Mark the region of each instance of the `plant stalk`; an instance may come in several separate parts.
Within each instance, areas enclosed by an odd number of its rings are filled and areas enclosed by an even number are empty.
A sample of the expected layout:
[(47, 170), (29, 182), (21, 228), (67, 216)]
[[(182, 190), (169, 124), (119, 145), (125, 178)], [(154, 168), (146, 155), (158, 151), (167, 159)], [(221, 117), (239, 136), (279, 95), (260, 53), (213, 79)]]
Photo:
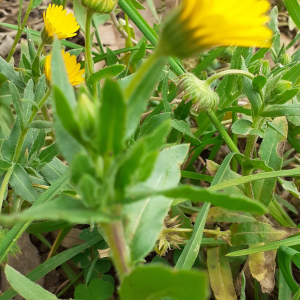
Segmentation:
[(14, 167), (14, 163), (8, 170), (6, 173), (1, 185), (0, 192), (0, 213), (1, 215), (2, 207), (6, 190), (7, 187), (11, 176), (13, 172)]
[(43, 41), (39, 46), (38, 50), (37, 51), (37, 56), (40, 56), (45, 45), (45, 44)]
[[(22, 27), (18, 26), (17, 34), (16, 34), (14, 42), (6, 60), (9, 62), (16, 50), (16, 47), (21, 36), (26, 25), (29, 15), (31, 11), (32, 3), (33, 5), (33, 0), (30, 0), (28, 4), (27, 10), (23, 21), (21, 26)], [(19, 8), (22, 9), (22, 7)]]
[(119, 276), (120, 281), (123, 281), (125, 275), (130, 273), (130, 259), (129, 254), (126, 243), (122, 221), (114, 221), (111, 223), (104, 223), (100, 225), (104, 230), (107, 240), (109, 246), (111, 251), (113, 260)]
[[(90, 76), (93, 72), (94, 74), (94, 64), (92, 54), (92, 46), (91, 29), (92, 21), (94, 12), (92, 10), (88, 9), (85, 11), (87, 12), (86, 17), (86, 28), (85, 37), (86, 57), (86, 70), (88, 70), (87, 75)], [(97, 81), (93, 86), (94, 98), (94, 102), (98, 97)]]
[[(248, 159), (252, 159), (253, 157), (253, 153), (256, 143), (258, 136), (254, 135), (249, 135), (244, 153), (244, 161)], [(250, 182), (245, 184), (245, 192), (248, 197), (253, 198), (254, 198), (253, 193), (252, 187), (252, 183)], [(252, 127), (256, 129), (258, 129), (260, 126), (262, 118), (260, 117), (256, 117), (253, 121)], [(247, 169), (243, 167), (243, 176), (246, 176), (251, 175), (251, 169)]]
[(215, 74), (208, 78), (206, 81), (209, 85), (213, 83), (216, 80), (227, 75), (233, 75), (235, 74), (242, 75), (251, 79), (253, 79), (255, 76), (253, 74), (246, 71), (235, 69), (229, 69)]

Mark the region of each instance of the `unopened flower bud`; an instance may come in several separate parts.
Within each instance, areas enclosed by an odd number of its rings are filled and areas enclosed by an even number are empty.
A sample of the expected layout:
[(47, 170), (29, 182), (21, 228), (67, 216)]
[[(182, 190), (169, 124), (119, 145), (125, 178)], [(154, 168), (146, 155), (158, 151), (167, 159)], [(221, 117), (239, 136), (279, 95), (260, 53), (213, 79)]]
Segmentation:
[(96, 13), (103, 14), (107, 14), (111, 13), (114, 9), (118, 1), (116, 0), (80, 0), (82, 1), (82, 5), (94, 12)]
[(281, 57), (280, 63), (283, 65), (287, 65), (291, 63), (292, 59), (290, 55), (288, 53), (284, 53)]
[(261, 66), (261, 71), (262, 75), (267, 76), (271, 73), (271, 71), (269, 61), (265, 60), (263, 60)]
[(280, 80), (273, 91), (272, 92), (272, 96), (276, 96), (283, 93), (284, 92), (288, 90), (292, 87), (292, 82), (285, 80)]
[(200, 80), (194, 75), (189, 73), (183, 75), (178, 78), (180, 88), (178, 93), (184, 93), (183, 99), (187, 101), (193, 101), (193, 109), (197, 112), (205, 111), (217, 108), (219, 101), (219, 97), (217, 93), (212, 90), (210, 86), (206, 81)]
[(82, 129), (84, 134), (85, 134), (89, 137), (91, 137), (95, 131), (96, 110), (94, 103), (91, 101), (85, 93), (81, 93), (79, 96), (78, 103), (77, 107), (75, 109), (75, 113), (79, 122), (80, 126)]

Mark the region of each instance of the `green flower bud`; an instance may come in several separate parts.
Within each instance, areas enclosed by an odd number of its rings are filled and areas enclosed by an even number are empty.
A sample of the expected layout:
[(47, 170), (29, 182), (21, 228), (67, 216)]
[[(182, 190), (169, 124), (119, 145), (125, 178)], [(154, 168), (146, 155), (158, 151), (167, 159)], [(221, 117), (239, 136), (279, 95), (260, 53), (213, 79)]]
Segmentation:
[(270, 66), (269, 61), (265, 60), (263, 60), (261, 66), (261, 74), (265, 76), (267, 76), (271, 73), (271, 69)]
[(280, 63), (283, 65), (287, 65), (291, 63), (292, 60), (290, 55), (288, 53), (284, 53), (281, 57)]
[(116, 0), (80, 0), (82, 1), (82, 5), (96, 13), (104, 14), (108, 14), (112, 12), (114, 9), (118, 1)]
[(216, 108), (219, 102), (219, 98), (218, 94), (211, 89), (209, 84), (206, 81), (200, 80), (194, 75), (190, 73), (188, 73), (178, 77), (178, 79), (180, 88), (178, 94), (184, 93), (183, 99), (187, 101), (193, 101), (193, 109), (197, 112), (205, 111)]
[(280, 80), (277, 84), (275, 88), (272, 92), (271, 94), (272, 96), (276, 96), (283, 93), (284, 92), (288, 90), (292, 87), (292, 82), (285, 80)]
[(93, 137), (93, 133), (95, 132), (96, 114), (96, 109), (94, 104), (88, 97), (85, 93), (81, 93), (79, 96), (78, 103), (77, 107), (75, 109), (75, 113), (79, 122), (79, 124), (84, 134), (88, 137)]

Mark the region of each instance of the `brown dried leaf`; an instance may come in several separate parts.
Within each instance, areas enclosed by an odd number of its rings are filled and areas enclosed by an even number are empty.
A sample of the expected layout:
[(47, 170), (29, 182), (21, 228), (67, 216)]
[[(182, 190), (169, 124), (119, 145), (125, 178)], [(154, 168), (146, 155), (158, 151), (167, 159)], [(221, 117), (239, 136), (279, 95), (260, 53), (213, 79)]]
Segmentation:
[(102, 258), (109, 257), (110, 257), (109, 252), (110, 252), (110, 248), (106, 248), (108, 249), (99, 250), (98, 248), (98, 251), (100, 259)]
[(275, 269), (276, 265), (275, 261), (276, 255), (276, 250), (272, 250), (270, 251), (262, 252), (249, 255), (249, 268), (252, 275), (256, 280), (260, 282), (261, 288), (263, 293), (270, 293), (273, 291), (275, 284)]

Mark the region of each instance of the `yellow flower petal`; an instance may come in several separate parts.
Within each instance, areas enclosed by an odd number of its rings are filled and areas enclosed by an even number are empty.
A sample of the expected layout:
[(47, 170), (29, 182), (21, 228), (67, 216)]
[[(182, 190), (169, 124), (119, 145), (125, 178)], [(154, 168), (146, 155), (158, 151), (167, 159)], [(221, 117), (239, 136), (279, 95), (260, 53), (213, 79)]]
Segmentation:
[(177, 11), (167, 20), (163, 29), (161, 41), (161, 51), (168, 55), (173, 55), (181, 57), (185, 57), (196, 54), (202, 49), (218, 46), (228, 46), (232, 45), (237, 46), (250, 47), (254, 46), (261, 47), (271, 47), (271, 42), (272, 32), (265, 24), (270, 20), (266, 14), (270, 7), (270, 3), (266, 0), (201, 0), (183, 0)]
[[(69, 82), (73, 86), (77, 85), (81, 83), (85, 80), (82, 76), (85, 72), (84, 68), (80, 70), (80, 64), (78, 63), (75, 55), (71, 56), (67, 51), (67, 53), (63, 50), (61, 50), (62, 55), (64, 60), (67, 73)], [(51, 64), (52, 54), (51, 54), (46, 57), (45, 64), (45, 75), (47, 79), (48, 82), (51, 82)]]
[(58, 6), (54, 4), (49, 4), (47, 10), (43, 13), (44, 23), (44, 28), (41, 35), (45, 43), (51, 43), (55, 35), (56, 35), (58, 39), (63, 39), (75, 36), (77, 31), (80, 27), (77, 22), (76, 19), (72, 13), (67, 14), (67, 12), (62, 5)]

